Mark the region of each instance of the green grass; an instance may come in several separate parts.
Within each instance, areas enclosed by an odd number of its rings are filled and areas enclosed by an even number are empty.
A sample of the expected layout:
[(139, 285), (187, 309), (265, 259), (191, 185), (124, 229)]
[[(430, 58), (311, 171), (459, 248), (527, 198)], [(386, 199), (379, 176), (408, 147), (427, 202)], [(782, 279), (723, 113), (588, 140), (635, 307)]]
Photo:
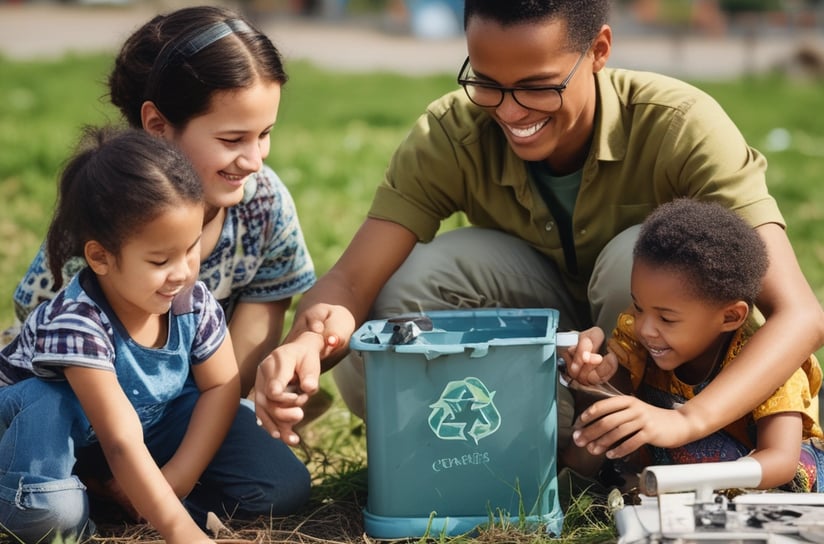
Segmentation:
[[(390, 155), (429, 101), (455, 86), (452, 75), (411, 78), (379, 73), (354, 75), (321, 70), (302, 62), (287, 66), (291, 79), (285, 88), (278, 122), (272, 135), (272, 150), (267, 162), (275, 168), (293, 193), (317, 271), (322, 274), (334, 263), (361, 222), (370, 203), (375, 185), (381, 180)], [(105, 80), (112, 58), (105, 56), (82, 56), (53, 61), (13, 62), (0, 60), (0, 240), (0, 328), (12, 323), (12, 291), (43, 239), (53, 204), (57, 175), (83, 124), (116, 121), (118, 117), (105, 100)], [(824, 118), (820, 117), (824, 83), (791, 82), (776, 76), (721, 83), (695, 83), (717, 97), (753, 145), (763, 150), (769, 159), (768, 183), (789, 224), (789, 233), (803, 270), (820, 300), (824, 299), (824, 242), (819, 236), (824, 208)], [(308, 514), (247, 529), (265, 533), (261, 542), (287, 540), (298, 531), (326, 541), (362, 540), (357, 523), (363, 498), (364, 439), (360, 422), (350, 417), (337, 397), (331, 411), (304, 430), (305, 456), (315, 475), (315, 490)], [(612, 528), (598, 509), (581, 498), (567, 515), (566, 541), (600, 541), (614, 537)], [(543, 542), (541, 535), (523, 535), (506, 524), (496, 524), (472, 540), (481, 541)], [(767, 143), (775, 129), (785, 129), (791, 138), (788, 149), (772, 152)], [(116, 540), (140, 542), (146, 535), (138, 533)], [(331, 388), (328, 375), (323, 382)]]

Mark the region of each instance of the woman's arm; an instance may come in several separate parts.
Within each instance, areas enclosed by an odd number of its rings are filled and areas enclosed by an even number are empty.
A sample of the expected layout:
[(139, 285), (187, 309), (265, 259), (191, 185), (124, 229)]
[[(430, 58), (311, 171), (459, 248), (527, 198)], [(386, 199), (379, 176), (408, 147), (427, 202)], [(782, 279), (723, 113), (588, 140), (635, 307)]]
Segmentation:
[(291, 304), (291, 298), (267, 302), (239, 302), (235, 307), (228, 325), (240, 374), (240, 390), (242, 396), (246, 396), (253, 389), (258, 364), (273, 350), (278, 346), (283, 333), (284, 317)]
[(65, 376), (78, 398), (99, 440), (114, 477), (138, 513), (157, 529), (168, 544), (204, 543), (213, 542), (199, 529), (154, 461), (144, 444), (141, 424), (135, 411), (122, 390), (114, 372), (78, 367), (66, 367)]
[(174, 455), (162, 468), (163, 473), (178, 495), (183, 498), (190, 492), (224, 440), (237, 412), (240, 396), (238, 370), (234, 357), (233, 346), (228, 332), (220, 347), (209, 359), (192, 367), (194, 378), (200, 392), (200, 396), (195, 405), (189, 425), (181, 443)]

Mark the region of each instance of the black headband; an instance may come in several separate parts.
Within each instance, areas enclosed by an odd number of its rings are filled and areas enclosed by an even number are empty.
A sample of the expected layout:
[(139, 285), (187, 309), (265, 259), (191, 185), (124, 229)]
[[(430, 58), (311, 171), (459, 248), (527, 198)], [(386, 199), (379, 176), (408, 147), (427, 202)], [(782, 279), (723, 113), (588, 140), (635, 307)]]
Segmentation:
[(244, 21), (236, 19), (225, 21), (219, 21), (191, 31), (178, 39), (168, 42), (160, 52), (155, 60), (147, 82), (145, 99), (152, 99), (161, 75), (169, 66), (188, 59), (192, 57), (208, 46), (232, 33), (249, 33), (253, 32), (252, 28)]

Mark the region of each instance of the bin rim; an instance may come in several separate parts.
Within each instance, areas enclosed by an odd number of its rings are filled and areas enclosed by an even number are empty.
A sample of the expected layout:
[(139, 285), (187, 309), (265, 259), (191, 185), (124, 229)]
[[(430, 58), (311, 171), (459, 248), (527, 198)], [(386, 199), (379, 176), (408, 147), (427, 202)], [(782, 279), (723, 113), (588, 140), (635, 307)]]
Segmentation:
[(436, 310), (423, 312), (409, 313), (410, 317), (417, 315), (424, 315), (435, 318), (486, 317), (492, 316), (511, 317), (525, 316), (530, 317), (547, 317), (546, 331), (542, 336), (507, 338), (491, 339), (487, 341), (456, 344), (441, 344), (415, 343), (403, 345), (396, 345), (381, 343), (376, 344), (362, 341), (361, 338), (369, 333), (376, 334), (382, 330), (388, 319), (378, 319), (366, 321), (354, 332), (350, 340), (350, 348), (359, 351), (393, 351), (397, 353), (428, 354), (428, 357), (458, 353), (466, 351), (484, 351), (490, 346), (509, 346), (554, 344), (558, 323), (559, 311), (552, 308), (481, 308), (468, 310)]

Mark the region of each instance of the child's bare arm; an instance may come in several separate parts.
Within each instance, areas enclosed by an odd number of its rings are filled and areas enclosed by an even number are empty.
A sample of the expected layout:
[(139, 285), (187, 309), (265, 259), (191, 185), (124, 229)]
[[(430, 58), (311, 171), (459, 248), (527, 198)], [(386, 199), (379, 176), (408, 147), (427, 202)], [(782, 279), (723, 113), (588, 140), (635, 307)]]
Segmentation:
[(197, 526), (154, 461), (144, 444), (141, 424), (135, 411), (119, 384), (114, 372), (78, 367), (67, 367), (65, 375), (81, 404), (99, 440), (114, 477), (138, 513), (160, 532), (168, 544), (207, 543), (213, 542)]
[(797, 412), (786, 412), (763, 417), (757, 421), (757, 447), (750, 455), (762, 465), (762, 478), (759, 488), (764, 489), (774, 488), (789, 482), (794, 478), (799, 461), (802, 437), (802, 415)]
[(240, 395), (239, 375), (231, 339), (227, 332), (225, 340), (215, 353), (207, 360), (192, 367), (194, 378), (201, 393), (182, 441), (174, 455), (161, 469), (179, 497), (185, 497), (192, 489), (224, 440), (237, 412)]

